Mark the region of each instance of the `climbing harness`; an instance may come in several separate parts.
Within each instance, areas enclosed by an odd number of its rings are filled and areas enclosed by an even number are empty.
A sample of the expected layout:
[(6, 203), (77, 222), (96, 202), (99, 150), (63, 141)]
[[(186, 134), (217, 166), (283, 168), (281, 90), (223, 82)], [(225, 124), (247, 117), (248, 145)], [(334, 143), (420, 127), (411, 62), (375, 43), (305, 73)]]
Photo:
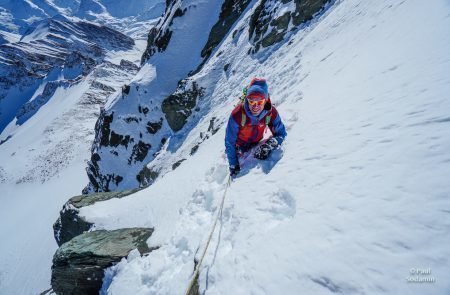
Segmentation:
[(228, 187), (230, 186), (231, 182), (231, 175), (229, 175), (227, 183), (221, 202), (217, 215), (210, 233), (205, 247), (200, 259), (196, 266), (191, 280), (185, 294), (188, 295), (191, 293), (191, 290), (199, 274), (200, 268), (211, 240), (217, 224), (218, 219), (222, 217), (224, 203)]

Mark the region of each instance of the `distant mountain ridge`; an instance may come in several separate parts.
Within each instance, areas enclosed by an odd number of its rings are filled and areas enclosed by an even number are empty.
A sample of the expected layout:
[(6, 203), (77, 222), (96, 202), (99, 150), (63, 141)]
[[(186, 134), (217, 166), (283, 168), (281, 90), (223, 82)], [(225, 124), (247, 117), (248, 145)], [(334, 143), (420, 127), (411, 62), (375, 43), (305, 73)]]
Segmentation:
[[(146, 38), (147, 32), (164, 9), (164, 1), (160, 0), (145, 1), (141, 0), (119, 1), (97, 0), (79, 0), (75, 1), (53, 0), (25, 0), (9, 1), (1, 0), (0, 5), (0, 72), (2, 76), (0, 80), (0, 133), (18, 114), (23, 118), (17, 122), (23, 122), (25, 109), (30, 110), (30, 104), (24, 109), (24, 104), (35, 98), (39, 93), (35, 93), (43, 81), (50, 81), (58, 78), (58, 68), (63, 67), (65, 58), (75, 52), (86, 60), (82, 64), (86, 75), (88, 64), (100, 64), (107, 51), (130, 50), (134, 45), (133, 39), (141, 39)], [(67, 68), (62, 75), (66, 79), (75, 73), (68, 74)], [(40, 105), (34, 100), (32, 109), (36, 111)], [(10, 135), (6, 135), (1, 138), (3, 140)]]
[[(130, 50), (134, 45), (134, 40), (129, 37), (110, 28), (82, 21), (73, 20), (60, 16), (40, 21), (35, 28), (31, 29), (22, 37), (20, 42), (0, 45), (0, 55), (2, 59), (0, 63), (0, 71), (2, 75), (0, 82), (0, 133), (17, 114), (17, 112), (21, 107), (35, 96), (35, 92), (42, 82), (56, 80), (67, 79), (71, 83), (75, 83), (77, 79), (87, 75), (95, 65), (100, 64), (105, 56), (107, 50)], [(73, 69), (75, 65), (79, 70)]]
[(68, 0), (2, 0), (0, 3), (0, 31), (21, 35), (23, 34), (38, 21), (53, 17), (59, 14), (67, 17), (71, 16), (101, 24), (107, 25), (113, 28), (125, 31), (137, 23), (152, 20), (160, 16), (164, 10), (165, 4), (163, 0), (120, 0), (116, 1), (112, 0), (76, 0), (72, 1)]

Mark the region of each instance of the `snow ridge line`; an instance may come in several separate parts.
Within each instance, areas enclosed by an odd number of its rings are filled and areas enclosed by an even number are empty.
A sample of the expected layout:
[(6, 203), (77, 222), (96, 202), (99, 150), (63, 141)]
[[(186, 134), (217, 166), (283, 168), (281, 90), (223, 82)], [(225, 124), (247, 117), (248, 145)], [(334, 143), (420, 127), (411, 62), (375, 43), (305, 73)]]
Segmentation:
[[(218, 211), (217, 215), (212, 228), (209, 235), (206, 246), (205, 247), (201, 257), (198, 263), (195, 268), (192, 278), (187, 289), (185, 293), (187, 295), (191, 294), (192, 286), (193, 288), (194, 284), (198, 277), (200, 268), (206, 253), (216, 227), (219, 218), (220, 216), (222, 220), (222, 216), (224, 203), (228, 188), (231, 184), (231, 175), (229, 175), (228, 178), (227, 184), (222, 198), (220, 207)], [(220, 242), (219, 240), (218, 243)]]

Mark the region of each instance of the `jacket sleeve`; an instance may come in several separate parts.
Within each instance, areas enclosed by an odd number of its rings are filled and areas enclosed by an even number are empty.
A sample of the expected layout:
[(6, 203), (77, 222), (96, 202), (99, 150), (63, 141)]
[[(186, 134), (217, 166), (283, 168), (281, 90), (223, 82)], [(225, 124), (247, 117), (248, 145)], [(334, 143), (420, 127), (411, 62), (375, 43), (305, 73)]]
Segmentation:
[(239, 164), (238, 159), (236, 152), (236, 145), (237, 135), (238, 137), (239, 126), (232, 116), (230, 116), (227, 126), (226, 130), (225, 141), (225, 150), (228, 160), (230, 167), (231, 165), (235, 166), (235, 165)]
[(271, 131), (273, 134), (273, 135), (280, 145), (282, 143), (287, 135), (287, 133), (284, 125), (281, 120), (281, 118), (277, 111), (275, 111), (275, 117), (272, 122), (269, 126)]

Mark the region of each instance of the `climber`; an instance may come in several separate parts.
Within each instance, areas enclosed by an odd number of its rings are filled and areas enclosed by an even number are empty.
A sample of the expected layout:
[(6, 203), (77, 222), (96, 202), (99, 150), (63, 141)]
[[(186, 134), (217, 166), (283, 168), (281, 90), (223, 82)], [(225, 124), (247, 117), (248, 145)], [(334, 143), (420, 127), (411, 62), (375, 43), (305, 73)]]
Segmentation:
[[(261, 160), (267, 159), (272, 151), (276, 149), (283, 141), (287, 134), (283, 123), (276, 109), (271, 103), (266, 80), (261, 78), (254, 78), (246, 89), (244, 87), (244, 93), (242, 98), (242, 102), (238, 104), (232, 112), (228, 121), (225, 138), (225, 148), (229, 164), (230, 175), (234, 178), (240, 171), (240, 167), (238, 157), (252, 148), (261, 143), (254, 151), (254, 157)], [(267, 126), (273, 135), (269, 139), (263, 142), (264, 133)]]

